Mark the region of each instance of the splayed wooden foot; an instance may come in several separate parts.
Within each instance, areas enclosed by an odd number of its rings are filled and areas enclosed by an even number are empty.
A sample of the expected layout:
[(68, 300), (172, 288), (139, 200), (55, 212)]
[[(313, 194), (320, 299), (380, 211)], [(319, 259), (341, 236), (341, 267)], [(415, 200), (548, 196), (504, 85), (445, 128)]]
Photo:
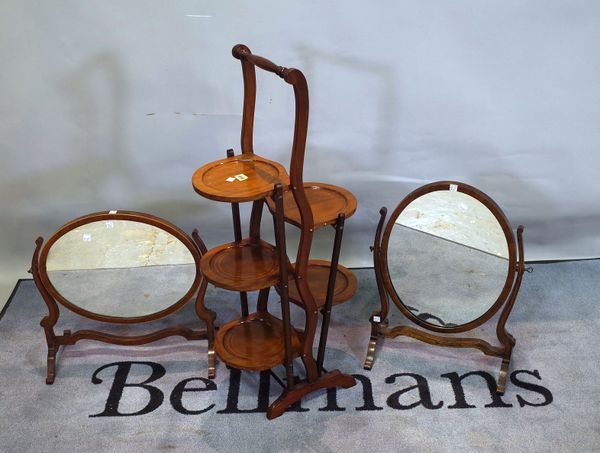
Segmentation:
[(372, 316), (371, 323), (371, 334), (370, 339), (367, 350), (367, 355), (363, 367), (366, 370), (371, 370), (375, 359), (375, 353), (377, 344), (380, 334), (380, 326), (387, 327), (388, 323), (387, 318), (382, 321), (374, 321), (373, 318), (378, 319), (379, 315), (377, 313)]
[(47, 355), (47, 373), (46, 384), (50, 385), (54, 383), (55, 378), (56, 356), (58, 347), (49, 347)]
[(375, 356), (375, 352), (377, 344), (378, 337), (377, 336), (372, 334), (368, 345), (367, 354), (363, 367), (366, 370), (371, 370), (372, 368)]
[(208, 378), (213, 380), (216, 376), (216, 360), (214, 347), (210, 346), (209, 345), (207, 354), (208, 356)]
[(320, 376), (316, 381), (309, 383), (308, 382), (296, 384), (292, 390), (284, 390), (280, 397), (271, 404), (267, 411), (267, 418), (270, 420), (279, 417), (291, 405), (298, 401), (304, 396), (317, 390), (335, 387), (351, 388), (357, 383), (352, 376), (342, 373), (338, 370), (334, 370)]
[(510, 363), (510, 358), (503, 358), (498, 379), (497, 393), (501, 395), (504, 394), (506, 385), (508, 371)]

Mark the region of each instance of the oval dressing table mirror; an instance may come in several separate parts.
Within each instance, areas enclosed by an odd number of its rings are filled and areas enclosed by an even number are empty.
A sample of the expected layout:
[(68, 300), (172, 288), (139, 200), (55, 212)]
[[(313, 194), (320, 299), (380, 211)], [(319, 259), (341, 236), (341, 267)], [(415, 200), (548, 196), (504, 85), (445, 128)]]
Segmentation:
[[(47, 374), (46, 382), (50, 384), (54, 382), (56, 355), (59, 347), (87, 339), (122, 345), (140, 345), (174, 335), (182, 336), (189, 340), (206, 339), (212, 334), (214, 314), (204, 308), (201, 297), (197, 299), (195, 309), (197, 316), (207, 324), (207, 330), (196, 330), (193, 326), (173, 325), (140, 335), (124, 335), (106, 329), (98, 330), (84, 329), (73, 332), (66, 329), (62, 335), (56, 335), (54, 329), (60, 314), (58, 304), (83, 317), (104, 323), (117, 324), (149, 323), (166, 317), (183, 307), (196, 293), (203, 294), (207, 287), (199, 268), (200, 257), (206, 250), (197, 232), (193, 232), (193, 239), (171, 223), (151, 215), (128, 211), (112, 211), (95, 213), (78, 218), (63, 226), (44, 243), (41, 237), (37, 239), (31, 269), (36, 285), (48, 307), (49, 313), (41, 322), (48, 343)], [(214, 374), (214, 360), (209, 352), (209, 377)]]
[[(520, 287), (524, 268), (522, 233), (524, 226), (519, 226), (515, 237), (507, 219), (496, 203), (480, 190), (460, 182), (442, 181), (423, 186), (409, 194), (395, 209), (384, 228), (387, 209), (382, 207), (373, 248), (374, 264), (381, 306), (371, 317), (372, 330), (364, 369), (372, 369), (378, 337), (392, 338), (403, 335), (439, 346), (476, 348), (488, 355), (500, 357), (502, 361), (497, 388), (498, 393), (504, 392), (511, 354), (516, 341), (504, 328)], [(461, 335), (490, 321), (498, 313), (496, 332), (500, 345), (493, 345), (482, 339)], [(389, 327), (389, 298), (411, 324)]]

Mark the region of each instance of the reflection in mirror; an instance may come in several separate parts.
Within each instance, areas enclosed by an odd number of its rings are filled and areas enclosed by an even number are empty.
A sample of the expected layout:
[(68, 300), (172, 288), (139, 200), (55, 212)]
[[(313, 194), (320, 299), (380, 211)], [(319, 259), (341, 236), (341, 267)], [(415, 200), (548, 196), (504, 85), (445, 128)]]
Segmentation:
[(451, 327), (465, 324), (480, 317), (496, 302), (502, 291), (509, 271), (508, 246), (504, 231), (493, 213), (482, 203), (469, 195), (456, 191), (443, 191), (428, 192), (412, 201), (398, 216), (390, 234), (387, 253), (389, 274), (393, 285), (402, 302), (417, 317), (434, 326)]
[(104, 316), (119, 317), (134, 317), (145, 316), (162, 311), (179, 301), (192, 286), (196, 275), (196, 266), (193, 255), (179, 239), (164, 230), (145, 223), (126, 220), (103, 220), (85, 224), (66, 233), (53, 244), (48, 253), (46, 267), (49, 280), (58, 292), (71, 303), (87, 311)]

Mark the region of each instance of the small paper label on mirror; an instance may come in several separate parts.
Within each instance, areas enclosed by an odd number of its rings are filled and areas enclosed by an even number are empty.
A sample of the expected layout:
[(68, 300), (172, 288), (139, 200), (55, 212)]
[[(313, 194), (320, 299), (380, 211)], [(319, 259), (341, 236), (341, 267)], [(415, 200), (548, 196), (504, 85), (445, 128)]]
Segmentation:
[(229, 177), (225, 180), (228, 182), (232, 182), (236, 180), (236, 178), (234, 177)]
[(114, 222), (112, 221), (106, 221), (105, 224), (107, 229), (113, 229), (114, 227)]
[(373, 316), (373, 321), (376, 322), (381, 322), (381, 320), (380, 316)]
[(84, 233), (83, 236), (83, 241), (86, 242), (91, 242), (92, 240), (92, 235), (89, 233)]
[(450, 184), (449, 189), (451, 191), (457, 191), (458, 187), (456, 184)]
[(117, 210), (112, 210), (108, 212), (110, 213), (108, 214), (112, 214), (111, 215), (117, 214)]
[(249, 178), (244, 174), (243, 173), (241, 174), (235, 175), (235, 178), (240, 181), (243, 181)]

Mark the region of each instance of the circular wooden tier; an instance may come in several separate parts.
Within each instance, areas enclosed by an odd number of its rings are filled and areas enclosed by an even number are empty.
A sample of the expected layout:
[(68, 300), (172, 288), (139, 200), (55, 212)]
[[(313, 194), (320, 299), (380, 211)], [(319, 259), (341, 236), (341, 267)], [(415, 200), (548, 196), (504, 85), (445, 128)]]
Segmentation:
[[(355, 213), (357, 206), (357, 201), (353, 194), (343, 188), (337, 186), (316, 182), (309, 182), (304, 184), (305, 193), (312, 211), (315, 229), (328, 225), (335, 224), (339, 213), (344, 213), (346, 219)], [(301, 222), (300, 213), (291, 190), (284, 191), (284, 211), (285, 221), (301, 228)], [(267, 203), (271, 212), (274, 212), (275, 206), (273, 200), (267, 198)]]
[(251, 201), (263, 198), (271, 194), (275, 184), (281, 183), (284, 189), (289, 186), (289, 177), (284, 167), (278, 163), (253, 154), (242, 154), (206, 164), (195, 171), (192, 178), (192, 184), (196, 192), (207, 198), (219, 201), (232, 202), (240, 202)]
[[(281, 320), (266, 312), (255, 312), (244, 318), (231, 321), (220, 327), (215, 338), (215, 350), (217, 354), (227, 365), (241, 370), (260, 371), (270, 369), (284, 362), (285, 354), (283, 324)], [(294, 357), (298, 356), (301, 344), (297, 333), (292, 327), (291, 342)]]
[[(308, 264), (308, 284), (312, 294), (319, 309), (323, 308), (325, 304), (331, 262), (322, 260), (310, 260)], [(357, 287), (357, 280), (353, 273), (348, 269), (338, 264), (333, 301), (333, 305), (341, 304), (352, 298), (356, 291)], [(302, 305), (300, 301), (301, 299), (295, 284), (289, 284), (289, 297), (292, 302), (298, 305)]]
[[(252, 291), (277, 285), (279, 281), (279, 257), (275, 247), (262, 240), (253, 240), (246, 238), (238, 243), (232, 242), (215, 247), (202, 256), (200, 263), (202, 273), (207, 280), (218, 287), (235, 291)], [(289, 271), (290, 278), (294, 277)]]

